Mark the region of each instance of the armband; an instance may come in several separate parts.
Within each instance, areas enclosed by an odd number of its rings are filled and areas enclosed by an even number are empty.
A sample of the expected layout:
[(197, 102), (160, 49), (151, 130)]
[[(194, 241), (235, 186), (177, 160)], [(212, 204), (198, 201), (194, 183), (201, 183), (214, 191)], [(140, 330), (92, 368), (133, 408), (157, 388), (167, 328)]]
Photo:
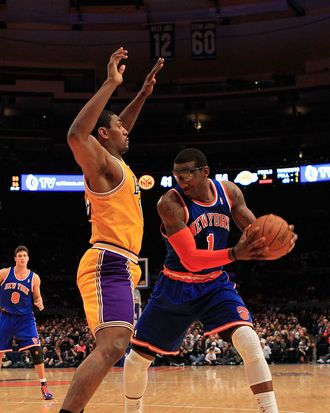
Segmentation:
[(217, 267), (225, 265), (233, 261), (230, 257), (229, 252), (230, 248), (219, 250), (211, 250), (197, 249), (194, 238), (188, 227), (185, 227), (167, 238), (168, 240), (179, 257), (182, 264), (188, 271), (197, 272), (205, 269)]

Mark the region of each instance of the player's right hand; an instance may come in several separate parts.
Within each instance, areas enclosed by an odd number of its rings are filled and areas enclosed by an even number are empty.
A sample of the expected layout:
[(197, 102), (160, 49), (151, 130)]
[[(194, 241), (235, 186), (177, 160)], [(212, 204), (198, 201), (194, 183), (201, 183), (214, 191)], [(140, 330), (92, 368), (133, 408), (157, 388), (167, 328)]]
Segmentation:
[(266, 259), (267, 256), (268, 246), (265, 245), (265, 237), (257, 238), (259, 239), (254, 239), (256, 234), (257, 234), (259, 229), (260, 228), (256, 227), (249, 231), (250, 226), (246, 227), (243, 232), (243, 233), (240, 239), (234, 248), (235, 257), (239, 260), (261, 260)]

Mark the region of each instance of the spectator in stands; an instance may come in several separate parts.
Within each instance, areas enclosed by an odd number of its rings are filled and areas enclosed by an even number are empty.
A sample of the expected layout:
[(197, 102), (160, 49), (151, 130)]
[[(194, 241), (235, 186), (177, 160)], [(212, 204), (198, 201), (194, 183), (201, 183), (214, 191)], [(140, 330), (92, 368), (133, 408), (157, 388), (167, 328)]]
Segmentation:
[(200, 338), (196, 341), (195, 342), (192, 350), (190, 355), (189, 356), (189, 360), (191, 364), (192, 365), (196, 366), (197, 365), (203, 365), (204, 360), (205, 356), (205, 340), (204, 338), (200, 336)]
[(272, 360), (272, 352), (270, 347), (267, 341), (265, 341), (267, 340), (262, 338), (260, 341), (261, 345), (264, 355), (265, 358), (268, 364), (271, 364)]
[(299, 359), (298, 345), (299, 343), (297, 339), (295, 337), (293, 333), (290, 333), (287, 339), (287, 347), (285, 353), (285, 358), (288, 363), (296, 363)]
[(218, 364), (229, 365), (241, 364), (242, 363), (242, 359), (236, 349), (230, 342), (227, 342), (225, 346), (222, 350), (222, 355), (218, 361)]
[(220, 349), (216, 347), (213, 345), (206, 350), (205, 359), (205, 364), (212, 365), (216, 365), (217, 357), (218, 353), (219, 355)]
[(305, 362), (309, 361), (309, 354), (310, 344), (304, 336), (302, 337), (301, 337), (299, 342), (298, 345), (299, 361), (302, 363), (307, 363)]
[(283, 335), (279, 334), (277, 335), (276, 335), (274, 340), (271, 345), (271, 349), (273, 358), (273, 362), (277, 364), (285, 362), (285, 358), (286, 346), (287, 348), (286, 340), (281, 336)]
[(45, 367), (55, 367), (55, 363), (57, 359), (57, 356), (55, 351), (53, 347), (51, 345), (49, 348), (46, 346), (43, 347), (43, 351)]
[(80, 363), (81, 362), (86, 358), (87, 352), (87, 348), (85, 343), (84, 340), (80, 339), (76, 347), (77, 355), (77, 359)]

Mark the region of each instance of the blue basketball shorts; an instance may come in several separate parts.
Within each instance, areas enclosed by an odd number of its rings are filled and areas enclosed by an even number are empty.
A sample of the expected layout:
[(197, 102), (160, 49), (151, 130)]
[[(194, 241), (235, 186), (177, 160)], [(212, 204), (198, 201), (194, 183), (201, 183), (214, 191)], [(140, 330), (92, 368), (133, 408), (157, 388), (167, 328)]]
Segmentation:
[(235, 284), (229, 281), (226, 272), (212, 282), (202, 283), (187, 283), (171, 279), (161, 272), (151, 297), (136, 326), (133, 338), (131, 340), (133, 344), (147, 348), (156, 353), (168, 355), (177, 354), (188, 329), (193, 322), (198, 320), (203, 323), (205, 336), (222, 332), (230, 328), (243, 325), (252, 326), (252, 318), (243, 301), (235, 288)]
[(3, 352), (11, 351), (13, 338), (15, 337), (17, 343), (20, 351), (36, 346), (40, 346), (40, 343), (36, 325), (35, 320), (33, 313), (25, 315), (14, 315), (0, 310), (0, 351)]

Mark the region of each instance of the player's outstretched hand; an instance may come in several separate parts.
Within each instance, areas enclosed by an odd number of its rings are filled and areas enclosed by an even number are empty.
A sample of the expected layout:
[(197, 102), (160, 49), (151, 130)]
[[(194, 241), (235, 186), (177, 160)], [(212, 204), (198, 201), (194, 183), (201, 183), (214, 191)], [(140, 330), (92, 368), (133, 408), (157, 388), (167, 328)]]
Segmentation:
[(164, 64), (164, 58), (159, 58), (158, 60), (146, 77), (143, 85), (141, 89), (141, 92), (145, 94), (147, 96), (151, 95), (153, 91), (153, 88), (156, 82), (156, 74), (163, 68)]
[(120, 61), (122, 60), (126, 60), (128, 57), (128, 51), (122, 47), (121, 47), (115, 51), (111, 56), (107, 67), (107, 80), (113, 83), (118, 86), (123, 82), (123, 74), (126, 68), (127, 67), (123, 64), (119, 66)]
[(238, 260), (261, 260), (266, 259), (267, 255), (268, 248), (265, 244), (265, 237), (257, 238), (259, 239), (254, 239), (259, 230), (259, 227), (256, 227), (249, 231), (248, 230), (249, 226), (244, 230), (240, 239), (234, 248), (234, 252), (235, 256)]

